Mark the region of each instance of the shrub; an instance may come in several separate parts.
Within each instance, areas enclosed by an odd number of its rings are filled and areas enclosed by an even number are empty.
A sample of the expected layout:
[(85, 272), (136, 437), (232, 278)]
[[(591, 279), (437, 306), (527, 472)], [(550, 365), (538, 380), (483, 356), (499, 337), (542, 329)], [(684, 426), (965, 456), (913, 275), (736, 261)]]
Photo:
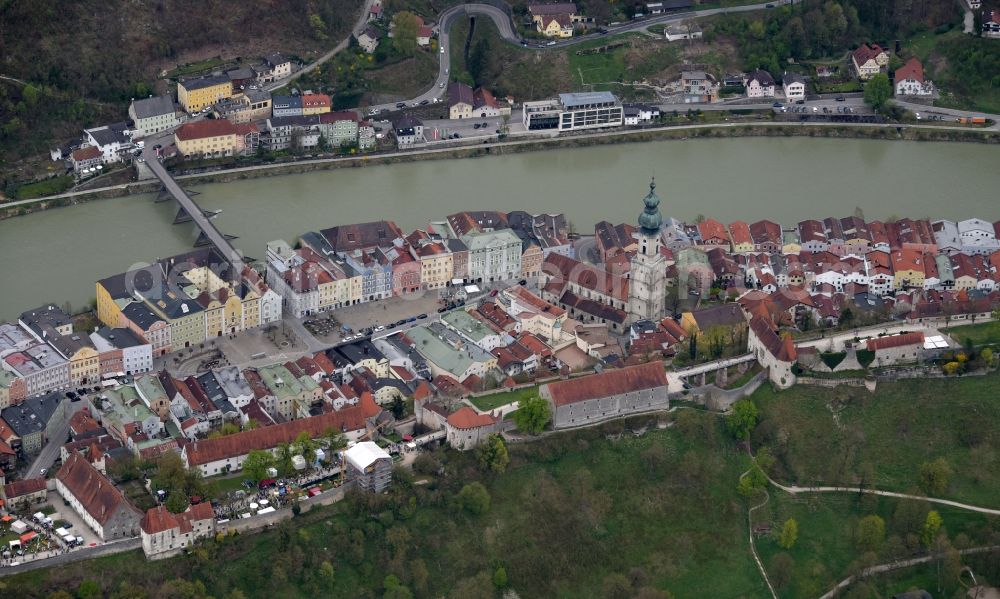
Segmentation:
[(833, 370), (846, 358), (846, 352), (827, 352), (820, 354), (820, 358), (826, 366)]
[(857, 349), (856, 352), (856, 356), (857, 360), (862, 367), (868, 368), (875, 358), (875, 351)]

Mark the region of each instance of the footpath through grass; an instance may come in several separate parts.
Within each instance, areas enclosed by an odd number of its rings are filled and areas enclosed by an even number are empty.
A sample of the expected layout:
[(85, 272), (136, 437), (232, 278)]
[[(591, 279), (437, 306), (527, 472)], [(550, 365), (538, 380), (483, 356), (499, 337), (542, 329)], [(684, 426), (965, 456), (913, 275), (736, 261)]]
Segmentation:
[(753, 435), (755, 448), (768, 447), (777, 459), (772, 474), (779, 481), (803, 485), (849, 485), (867, 479), (868, 486), (902, 492), (919, 492), (920, 464), (944, 458), (952, 471), (948, 488), (941, 497), (1000, 509), (1000, 406), (997, 397), (1000, 375), (995, 373), (985, 376), (880, 383), (874, 395), (859, 387), (818, 388), (800, 385), (779, 393), (764, 385), (752, 397), (760, 409), (762, 418)]

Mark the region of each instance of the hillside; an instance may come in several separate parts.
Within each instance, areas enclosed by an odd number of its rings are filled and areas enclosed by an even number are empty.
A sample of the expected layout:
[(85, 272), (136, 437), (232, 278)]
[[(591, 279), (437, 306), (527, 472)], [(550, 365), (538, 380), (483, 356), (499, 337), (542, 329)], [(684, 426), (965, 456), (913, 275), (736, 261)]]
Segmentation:
[[(741, 497), (736, 485), (750, 461), (718, 415), (682, 408), (671, 414), (633, 418), (627, 426), (620, 421), (509, 446), (510, 466), (504, 474), (483, 474), (473, 452), (437, 451), (417, 458), (415, 475), (397, 471), (393, 491), (382, 497), (354, 496), (333, 508), (314, 510), (260, 535), (221, 538), (201, 544), (190, 556), (148, 563), (136, 552), (21, 574), (0, 581), (14, 596), (47, 599), (91, 579), (107, 596), (141, 598), (387, 597), (500, 598), (497, 586), (513, 589), (520, 597), (640, 598), (733, 597), (762, 598), (770, 596), (750, 554), (746, 509), (761, 502), (761, 494)], [(787, 483), (852, 483), (872, 480), (878, 488), (916, 490), (921, 462), (944, 457), (953, 473), (941, 496), (996, 507), (996, 418), (992, 391), (1000, 374), (938, 382), (914, 381), (880, 385), (875, 396), (861, 389), (796, 387), (780, 394), (764, 387), (752, 396), (761, 414), (752, 436), (755, 447), (771, 450), (771, 475)], [(1000, 562), (992, 555), (959, 559), (952, 549), (997, 543), (1000, 519), (922, 501), (841, 494), (788, 494), (769, 488), (769, 502), (753, 512), (752, 525), (773, 528), (755, 539), (757, 548), (781, 599), (814, 599), (864, 563), (880, 563), (927, 554), (919, 538), (930, 509), (937, 510), (945, 524), (937, 540), (948, 556), (942, 561), (875, 578), (847, 589), (846, 597), (885, 597), (910, 587), (941, 586), (947, 598), (959, 590), (957, 568), (969, 564), (980, 581), (996, 584), (1000, 577)], [(869, 548), (857, 540), (861, 520), (876, 515), (884, 522), (884, 539)], [(798, 541), (786, 549), (779, 544), (778, 530), (789, 517), (798, 522)], [(473, 501), (462, 488), (473, 481), (485, 487), (486, 500)], [(124, 573), (142, 569), (144, 590), (136, 587)]]
[(22, 2), (0, 0), (0, 75), (20, 80), (29, 86), (6, 79), (0, 80), (0, 161), (45, 150), (50, 144), (87, 126), (125, 115), (130, 98), (164, 90), (166, 83), (157, 80), (160, 73), (177, 65), (212, 58), (258, 57), (274, 50), (305, 59), (349, 34), (363, 0), (314, 1), (310, 0), (268, 0), (252, 3), (211, 0), (120, 0), (63, 2), (58, 0)]

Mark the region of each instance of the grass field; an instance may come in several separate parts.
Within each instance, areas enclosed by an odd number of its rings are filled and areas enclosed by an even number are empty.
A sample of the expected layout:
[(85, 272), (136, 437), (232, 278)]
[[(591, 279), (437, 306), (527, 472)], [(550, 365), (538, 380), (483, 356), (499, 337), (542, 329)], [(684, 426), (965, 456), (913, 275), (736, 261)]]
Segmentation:
[(975, 324), (963, 325), (950, 327), (944, 330), (960, 343), (965, 343), (966, 339), (970, 339), (975, 345), (1000, 344), (1000, 321), (992, 321)]
[(994, 375), (953, 379), (914, 380), (879, 385), (874, 396), (862, 388), (842, 387), (831, 389), (800, 386), (778, 393), (765, 386), (751, 396), (761, 410), (761, 421), (754, 433), (754, 445), (770, 447), (777, 459), (773, 474), (777, 479), (804, 485), (856, 483), (867, 470), (874, 486), (888, 490), (910, 491), (918, 488), (919, 468), (922, 463), (944, 457), (953, 471), (947, 498), (1000, 508), (997, 492), (1000, 487), (1000, 411), (996, 406), (996, 391), (1000, 375)]
[[(962, 536), (975, 538), (984, 520), (965, 511), (932, 506), (928, 503), (870, 497), (861, 499), (856, 495), (814, 495), (793, 497), (786, 494), (772, 492), (768, 505), (755, 513), (754, 523), (769, 522), (774, 525), (774, 535), (757, 539), (757, 548), (774, 584), (778, 583), (779, 596), (783, 598), (818, 597), (844, 578), (859, 555), (854, 535), (857, 522), (867, 515), (876, 514), (886, 522), (886, 539), (873, 557), (880, 563), (922, 555), (921, 547), (909, 547), (906, 540), (908, 535), (918, 535), (929, 510), (936, 509), (943, 519), (945, 528), (952, 539)], [(781, 549), (777, 540), (782, 525), (788, 518), (794, 518), (798, 525), (798, 540), (790, 550)], [(783, 553), (792, 558), (791, 576), (785, 576), (774, 558)], [(947, 580), (942, 597), (950, 597), (959, 587), (957, 580)], [(894, 587), (897, 593), (901, 587)]]
[(72, 174), (47, 179), (18, 187), (13, 195), (15, 200), (22, 200), (46, 196), (61, 193), (73, 187), (74, 182)]
[(538, 391), (538, 387), (525, 387), (525, 388), (484, 396), (470, 399), (472, 403), (481, 410), (490, 410), (516, 401), (520, 401), (531, 396), (537, 395)]

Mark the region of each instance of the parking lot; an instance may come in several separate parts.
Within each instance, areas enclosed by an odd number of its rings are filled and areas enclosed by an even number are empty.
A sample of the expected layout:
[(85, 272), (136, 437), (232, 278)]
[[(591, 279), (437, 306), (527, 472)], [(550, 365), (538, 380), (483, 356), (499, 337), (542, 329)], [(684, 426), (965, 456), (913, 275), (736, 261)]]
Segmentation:
[[(71, 508), (65, 505), (62, 499), (56, 492), (50, 491), (47, 495), (45, 503), (33, 505), (26, 509), (9, 513), (12, 517), (30, 525), (31, 529), (43, 531), (42, 536), (50, 538), (48, 548), (38, 552), (26, 551), (24, 555), (18, 555), (14, 552), (10, 552), (10, 547), (5, 545), (2, 550), (9, 552), (0, 561), (3, 565), (9, 565), (50, 558), (69, 551), (76, 551), (83, 547), (93, 547), (103, 543), (97, 536)], [(83, 545), (67, 550), (55, 539), (54, 529), (60, 526), (66, 528), (69, 534), (83, 538)], [(40, 511), (46, 511), (46, 505), (54, 508), (55, 512), (47, 515), (54, 521), (50, 529), (33, 521), (33, 514)], [(30, 543), (28, 547), (35, 547)]]
[(441, 305), (439, 294), (435, 291), (429, 291), (422, 293), (416, 293), (404, 296), (398, 296), (385, 300), (365, 303), (338, 309), (334, 314), (343, 324), (349, 327), (355, 332), (359, 332), (368, 327), (376, 327), (415, 317), (421, 314), (433, 315)]

